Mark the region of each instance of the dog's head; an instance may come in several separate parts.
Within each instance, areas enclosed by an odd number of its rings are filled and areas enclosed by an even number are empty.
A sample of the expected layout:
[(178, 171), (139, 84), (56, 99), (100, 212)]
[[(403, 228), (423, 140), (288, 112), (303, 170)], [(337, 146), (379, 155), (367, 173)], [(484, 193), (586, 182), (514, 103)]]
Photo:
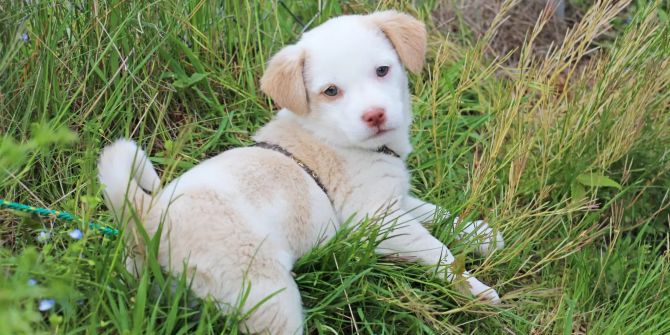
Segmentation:
[(408, 15), (393, 11), (385, 11), (366, 15), (353, 15), (334, 18), (308, 32), (295, 44), (284, 47), (269, 61), (266, 71), (261, 80), (261, 89), (281, 107), (291, 112), (301, 124), (329, 142), (340, 145), (367, 148), (376, 148), (382, 145), (395, 145), (397, 150), (409, 151), (408, 131), (411, 120), (411, 109), (407, 78), (404, 68), (417, 74), (423, 66), (426, 47), (426, 32), (423, 23)]

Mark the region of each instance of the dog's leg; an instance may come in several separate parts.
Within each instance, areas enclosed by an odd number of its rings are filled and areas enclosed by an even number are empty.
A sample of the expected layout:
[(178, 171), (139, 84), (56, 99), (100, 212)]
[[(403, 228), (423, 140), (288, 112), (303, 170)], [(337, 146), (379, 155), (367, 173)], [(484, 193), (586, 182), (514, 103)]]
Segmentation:
[[(481, 220), (466, 223), (461, 226), (459, 217), (455, 217), (453, 221), (455, 228), (457, 229), (459, 238), (467, 243), (476, 245), (476, 253), (482, 256), (487, 256), (494, 251), (502, 249), (504, 245), (503, 237), (500, 231), (495, 231), (485, 222)], [(438, 206), (409, 196), (404, 199), (403, 209), (424, 224), (432, 222), (437, 218), (449, 219), (451, 215), (448, 211)]]
[[(302, 335), (304, 318), (300, 294), (297, 285), (288, 270), (280, 270), (272, 266), (239, 268), (231, 267), (200, 270), (192, 266), (189, 274), (193, 279), (191, 289), (199, 296), (203, 297), (208, 295), (214, 298), (221, 310), (228, 314), (235, 310), (242, 318), (239, 325), (241, 334), (263, 334)], [(232, 274), (237, 272), (241, 269), (245, 274), (239, 277)]]
[(291, 276), (289, 271), (288, 272), (271, 277), (251, 279), (251, 284), (250, 293), (245, 302), (245, 310), (249, 311), (255, 308), (243, 322), (242, 329), (250, 334), (266, 334), (299, 335), (303, 334), (303, 321), (304, 321), (301, 298), (297, 285)]
[(405, 214), (394, 220), (396, 222), (390, 222), (384, 223), (394, 225), (387, 238), (380, 242), (376, 252), (385, 255), (391, 254), (406, 258), (415, 259), (422, 264), (430, 266), (438, 266), (440, 271), (445, 274), (448, 280), (457, 282), (463, 278), (469, 286), (470, 292), (474, 295), (495, 304), (500, 302), (500, 298), (495, 290), (487, 286), (465, 271), (457, 277), (453, 272), (451, 266), (455, 259), (451, 252), (445, 245), (430, 234), (422, 225), (419, 221), (413, 218), (407, 219), (411, 215)]

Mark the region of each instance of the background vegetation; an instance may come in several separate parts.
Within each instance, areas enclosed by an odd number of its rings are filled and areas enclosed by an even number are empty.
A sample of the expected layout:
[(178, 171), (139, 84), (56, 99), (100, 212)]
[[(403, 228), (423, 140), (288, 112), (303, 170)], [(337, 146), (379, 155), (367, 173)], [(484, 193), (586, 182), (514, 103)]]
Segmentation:
[[(412, 334), (476, 333), (483, 334), (657, 334), (670, 333), (670, 211), (670, 39), (667, 2), (571, 1), (581, 17), (560, 42), (540, 54), (534, 52), (540, 29), (525, 33), (513, 60), (489, 52), (513, 3), (505, 3), (485, 31), (472, 35), (464, 25), (448, 37), (438, 26), (436, 11), (444, 4), (433, 1), (174, 1), (127, 1), (1, 1), (0, 11), (0, 198), (69, 211), (104, 224), (115, 224), (101, 201), (95, 161), (101, 148), (117, 137), (130, 137), (142, 143), (166, 182), (204, 159), (226, 149), (249, 144), (251, 134), (273, 116), (271, 102), (259, 92), (258, 81), (268, 57), (284, 45), (296, 41), (301, 32), (337, 15), (391, 7), (412, 13), (426, 22), (431, 33), (428, 63), (421, 75), (411, 77), (415, 117), (412, 135), (415, 151), (409, 158), (414, 192), (465, 217), (484, 218), (505, 235), (507, 248), (483, 260), (471, 255), (472, 246), (456, 241), (449, 222), (435, 222), (430, 229), (460, 255), (468, 255), (467, 267), (502, 294), (503, 304), (492, 308), (459, 294), (454, 287), (425, 273), (421, 267), (374, 256), (374, 243), (363, 238), (374, 231), (340, 234), (330, 243), (301, 258), (294, 271), (304, 298), (309, 333)], [(188, 293), (189, 278), (169, 278), (155, 264), (136, 280), (123, 267), (123, 243), (86, 228), (0, 209), (0, 334), (83, 333), (112, 334), (145, 333), (235, 333), (240, 315), (221, 315), (211, 301), (197, 299)], [(82, 239), (70, 236), (76, 227), (85, 232)], [(550, 17), (546, 15), (534, 25), (539, 29)]]

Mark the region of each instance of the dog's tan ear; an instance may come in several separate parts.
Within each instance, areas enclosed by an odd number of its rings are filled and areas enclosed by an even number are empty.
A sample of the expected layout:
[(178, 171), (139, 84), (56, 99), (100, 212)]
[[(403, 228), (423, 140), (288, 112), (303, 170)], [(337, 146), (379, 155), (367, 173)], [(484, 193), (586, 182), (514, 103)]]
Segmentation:
[(303, 71), (305, 55), (302, 49), (294, 45), (289, 45), (282, 49), (270, 59), (265, 72), (260, 80), (261, 90), (275, 101), (278, 106), (285, 108), (297, 114), (306, 114), (309, 110), (306, 90), (304, 82)]
[(420, 21), (409, 15), (395, 11), (390, 10), (370, 14), (369, 16), (373, 23), (378, 26), (391, 42), (405, 67), (410, 71), (414, 73), (419, 73), (423, 66), (425, 58), (427, 39), (427, 35), (425, 25)]

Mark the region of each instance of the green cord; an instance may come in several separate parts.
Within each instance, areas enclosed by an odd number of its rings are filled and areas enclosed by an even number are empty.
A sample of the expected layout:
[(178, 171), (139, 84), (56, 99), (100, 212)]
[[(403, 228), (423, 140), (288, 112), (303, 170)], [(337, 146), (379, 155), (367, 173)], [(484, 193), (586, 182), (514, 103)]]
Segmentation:
[[(43, 216), (52, 216), (58, 219), (74, 222), (74, 221), (83, 222), (83, 220), (68, 212), (30, 206), (14, 202), (3, 200), (5, 199), (0, 199), (0, 207), (2, 207)], [(110, 235), (115, 236), (119, 234), (118, 230), (107, 226), (102, 226), (92, 221), (89, 223), (89, 227), (99, 231), (105, 235)]]

